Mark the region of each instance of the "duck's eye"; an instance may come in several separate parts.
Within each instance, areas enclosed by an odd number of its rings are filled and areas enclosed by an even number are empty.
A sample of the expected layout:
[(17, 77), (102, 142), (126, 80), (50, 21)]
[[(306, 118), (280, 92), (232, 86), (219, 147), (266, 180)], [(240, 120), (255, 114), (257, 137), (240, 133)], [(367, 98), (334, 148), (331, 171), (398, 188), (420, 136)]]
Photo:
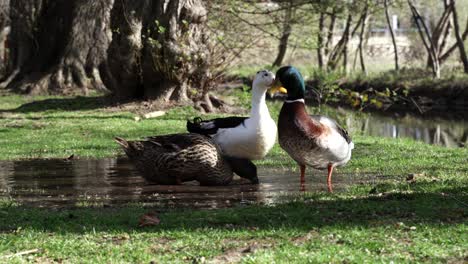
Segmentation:
[(262, 76), (267, 77), (268, 75), (268, 73), (264, 73), (264, 75)]

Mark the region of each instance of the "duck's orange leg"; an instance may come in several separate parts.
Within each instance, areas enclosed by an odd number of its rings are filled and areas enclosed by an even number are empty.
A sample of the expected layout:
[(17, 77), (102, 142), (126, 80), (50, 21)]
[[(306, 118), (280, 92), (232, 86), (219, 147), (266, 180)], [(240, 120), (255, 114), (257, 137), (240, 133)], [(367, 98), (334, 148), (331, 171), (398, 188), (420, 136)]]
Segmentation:
[(331, 164), (329, 164), (328, 167), (328, 171), (327, 182), (328, 192), (332, 193), (333, 192), (332, 187), (332, 181), (331, 181), (333, 169), (333, 165)]
[(306, 166), (304, 165), (300, 165), (300, 169), (301, 173), (300, 178), (300, 191), (305, 191), (305, 174)]

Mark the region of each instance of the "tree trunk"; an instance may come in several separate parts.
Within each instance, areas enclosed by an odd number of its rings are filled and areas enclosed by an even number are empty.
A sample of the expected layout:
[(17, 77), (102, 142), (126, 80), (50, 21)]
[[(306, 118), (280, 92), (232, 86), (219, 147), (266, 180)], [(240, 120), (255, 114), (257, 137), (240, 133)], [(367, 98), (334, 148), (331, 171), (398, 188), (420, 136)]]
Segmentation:
[(317, 38), (317, 55), (318, 65), (319, 69), (323, 70), (324, 62), (324, 52), (323, 48), (324, 44), (323, 38), (324, 30), (324, 26), (325, 14), (322, 12), (320, 12), (318, 29)]
[(330, 57), (332, 52), (332, 48), (334, 32), (337, 16), (337, 12), (335, 8), (333, 8), (331, 13), (330, 16), (330, 22), (328, 26), (327, 34), (327, 38), (324, 49), (324, 55), (325, 61), (323, 63), (327, 65), (327, 71), (328, 69), (328, 62), (330, 61)]
[(293, 4), (291, 0), (285, 10), (285, 12), (284, 19), (282, 25), (282, 34), (280, 40), (280, 42), (278, 48), (278, 52), (277, 56), (272, 65), (273, 67), (281, 65), (285, 56), (287, 50), (289, 37), (291, 33), (292, 29), (292, 25), (291, 24), (293, 8), (292, 6)]
[(142, 98), (160, 100), (165, 102), (172, 101), (187, 102), (190, 94), (194, 98), (203, 99), (212, 81), (209, 61), (212, 57), (209, 48), (211, 43), (205, 32), (206, 12), (201, 0), (143, 0), (139, 1), (121, 0), (71, 0), (17, 0), (11, 2), (11, 6), (15, 11), (10, 14), (12, 32), (9, 37), (11, 45), (9, 76), (2, 84), (15, 91), (34, 94), (41, 93), (65, 93), (78, 90), (86, 93), (89, 89), (110, 90), (122, 99)]
[(366, 4), (364, 12), (364, 16), (362, 21), (361, 28), (359, 36), (359, 42), (358, 46), (360, 62), (362, 72), (366, 75), (367, 75), (367, 72), (364, 59), (363, 51), (363, 47), (364, 37), (366, 29), (369, 16), (368, 15), (368, 4), (366, 0)]
[(107, 56), (106, 52), (111, 38), (109, 27), (110, 13), (114, 0), (81, 0), (71, 1), (17, 0), (11, 2), (11, 32), (10, 36), (11, 56), (10, 60), (12, 67), (9, 80), (5, 84), (12, 90), (31, 94), (46, 93), (65, 93), (69, 91), (79, 89), (86, 94), (89, 88), (100, 89), (105, 89), (101, 79), (100, 69), (105, 63)]
[(391, 24), (390, 18), (388, 10), (388, 0), (384, 0), (384, 5), (386, 20), (388, 25), (389, 31), (391, 35), (392, 43), (394, 48), (394, 52), (395, 70), (398, 71), (399, 71), (399, 67), (398, 52), (395, 36), (392, 25)]
[(464, 68), (464, 72), (468, 74), (468, 60), (465, 48), (464, 47), (464, 43), (462, 38), (460, 34), (460, 32), (458, 20), (458, 16), (455, 4), (455, 0), (451, 0), (451, 2), (453, 10), (452, 14), (453, 16), (454, 30), (456, 38), (457, 45), (459, 50), (460, 58), (463, 64)]
[(9, 4), (10, 6), (9, 0), (0, 0), (0, 80), (2, 80), (5, 75), (5, 74), (7, 67), (7, 55), (8, 57), (7, 48), (7, 37), (9, 33)]
[[(452, 6), (449, 2), (449, 0), (443, 0), (444, 7), (444, 11), (436, 25), (431, 33), (431, 37), (434, 48), (438, 57), (442, 54), (442, 51), (446, 43), (447, 38), (450, 32), (451, 24), (450, 18), (453, 10)], [(428, 56), (427, 62), (427, 66), (430, 67), (433, 63), (432, 56)]]
[[(447, 51), (440, 56), (440, 59), (441, 63), (447, 60), (452, 53), (457, 49), (458, 45), (457, 43), (456, 43), (451, 46), (451, 47), (447, 49)], [(468, 36), (468, 19), (466, 22), (465, 29), (461, 37), (463, 42), (465, 41)]]
[(109, 70), (104, 80), (107, 87), (117, 95), (120, 99), (135, 98), (140, 98), (144, 97), (143, 80), (142, 78), (141, 67), (143, 43), (142, 36), (144, 19), (147, 15), (149, 5), (149, 1), (143, 0), (139, 1), (127, 0), (116, 0), (112, 10), (111, 17), (112, 40), (108, 52), (108, 60)]
[(200, 80), (204, 80), (203, 76), (209, 76), (210, 74), (207, 64), (209, 57), (207, 50), (209, 45), (204, 26), (207, 13), (201, 0), (187, 0), (183, 1), (173, 0), (160, 0), (152, 3), (151, 11), (145, 23), (144, 32), (149, 35), (144, 39), (143, 48), (142, 71), (144, 90), (145, 97), (166, 102), (170, 100), (182, 102), (189, 100), (188, 92), (191, 86), (199, 88)]
[(435, 46), (430, 35), (429, 31), (424, 21), (419, 13), (411, 1), (412, 0), (408, 0), (409, 5), (414, 19), (418, 28), (419, 33), (422, 41), (432, 61), (431, 67), (433, 74), (433, 78), (440, 78), (440, 66), (439, 59), (435, 50)]
[(329, 56), (329, 59), (327, 63), (327, 68), (330, 70), (335, 70), (338, 65), (338, 63), (343, 55), (345, 54), (349, 39), (351, 23), (352, 21), (352, 16), (349, 12), (346, 22), (342, 37), (340, 39), (331, 52)]

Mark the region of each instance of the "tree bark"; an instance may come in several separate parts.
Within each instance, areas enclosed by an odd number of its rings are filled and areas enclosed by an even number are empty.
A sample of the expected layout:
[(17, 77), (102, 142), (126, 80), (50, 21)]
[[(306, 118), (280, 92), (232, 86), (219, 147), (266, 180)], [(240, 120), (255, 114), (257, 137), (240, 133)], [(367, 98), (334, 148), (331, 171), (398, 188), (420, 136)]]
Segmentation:
[(11, 48), (9, 76), (2, 84), (15, 91), (32, 94), (45, 93), (63, 93), (79, 91), (87, 93), (88, 89), (109, 90), (122, 99), (144, 98), (153, 100), (186, 102), (193, 98), (203, 99), (213, 81), (209, 62), (212, 57), (209, 48), (211, 43), (205, 32), (206, 12), (201, 0), (142, 0), (138, 1), (122, 0), (54, 0), (15, 0), (10, 3), (15, 11), (10, 13), (12, 32), (9, 37)]
[(457, 45), (459, 50), (460, 58), (464, 66), (464, 72), (468, 74), (468, 60), (465, 48), (464, 47), (464, 42), (460, 34), (460, 32), (458, 20), (458, 16), (455, 4), (455, 0), (451, 0), (452, 8), (453, 8), (452, 15), (453, 15), (454, 31)]
[(394, 52), (395, 70), (398, 71), (399, 71), (399, 67), (398, 52), (395, 36), (392, 25), (391, 24), (390, 18), (388, 10), (388, 0), (384, 0), (384, 5), (386, 20), (388, 25), (389, 31), (391, 35), (392, 43), (394, 48)]
[(98, 89), (105, 89), (101, 79), (100, 69), (107, 57), (106, 53), (110, 39), (109, 22), (113, 0), (81, 0), (71, 1), (17, 0), (11, 2), (11, 30), (10, 39), (12, 68), (9, 79), (5, 84), (9, 88), (15, 91), (32, 94), (47, 93), (65, 93), (72, 90), (80, 90), (86, 94), (89, 88)]
[(136, 98), (144, 98), (143, 80), (141, 69), (143, 42), (142, 36), (144, 21), (147, 15), (147, 11), (150, 6), (149, 1), (145, 0), (138, 1), (128, 0), (116, 0), (112, 10), (111, 17), (112, 40), (109, 47), (108, 54), (108, 66), (109, 71), (104, 79), (106, 86), (112, 91), (121, 99)]
[(288, 41), (292, 30), (292, 22), (293, 4), (290, 0), (288, 4), (287, 2), (287, 7), (285, 10), (284, 19), (282, 25), (282, 33), (279, 44), (278, 48), (278, 52), (277, 56), (272, 65), (273, 67), (281, 65), (284, 59), (287, 49), (288, 45)]
[(196, 87), (204, 80), (204, 76), (209, 76), (210, 72), (207, 64), (209, 57), (207, 50), (209, 44), (207, 35), (203, 26), (206, 21), (207, 12), (203, 5), (201, 0), (187, 0), (183, 1), (173, 0), (152, 2), (151, 11), (146, 21), (145, 34), (147, 31), (148, 37), (144, 39), (143, 49), (142, 72), (145, 97), (166, 102), (172, 100), (182, 102), (188, 101), (189, 97), (188, 93), (191, 86)]
[(8, 62), (7, 55), (8, 57), (7, 48), (7, 37), (9, 33), (9, 26), (10, 22), (9, 17), (9, 9), (10, 1), (8, 0), (0, 0), (0, 81), (4, 78), (7, 67), (7, 60)]

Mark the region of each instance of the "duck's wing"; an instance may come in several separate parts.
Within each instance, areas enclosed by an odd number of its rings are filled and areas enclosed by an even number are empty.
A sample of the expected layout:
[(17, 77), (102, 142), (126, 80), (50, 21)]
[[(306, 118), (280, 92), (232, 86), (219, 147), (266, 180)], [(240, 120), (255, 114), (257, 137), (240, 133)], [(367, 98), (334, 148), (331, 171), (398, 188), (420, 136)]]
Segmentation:
[(310, 115), (311, 119), (324, 125), (329, 127), (330, 128), (335, 130), (345, 139), (347, 143), (351, 143), (352, 140), (351, 137), (345, 129), (343, 128), (334, 120), (325, 116), (319, 115)]
[(193, 121), (187, 120), (187, 130), (192, 133), (196, 133), (206, 135), (210, 135), (218, 133), (218, 129), (234, 128), (240, 126), (245, 126), (244, 122), (249, 117), (233, 117), (219, 118), (208, 120), (203, 120), (199, 117), (193, 119)]
[(195, 134), (168, 134), (170, 135), (154, 136), (146, 138), (146, 142), (150, 143), (157, 146), (164, 148), (166, 151), (175, 152), (179, 151), (188, 147), (198, 144), (203, 140), (209, 140), (207, 137)]

